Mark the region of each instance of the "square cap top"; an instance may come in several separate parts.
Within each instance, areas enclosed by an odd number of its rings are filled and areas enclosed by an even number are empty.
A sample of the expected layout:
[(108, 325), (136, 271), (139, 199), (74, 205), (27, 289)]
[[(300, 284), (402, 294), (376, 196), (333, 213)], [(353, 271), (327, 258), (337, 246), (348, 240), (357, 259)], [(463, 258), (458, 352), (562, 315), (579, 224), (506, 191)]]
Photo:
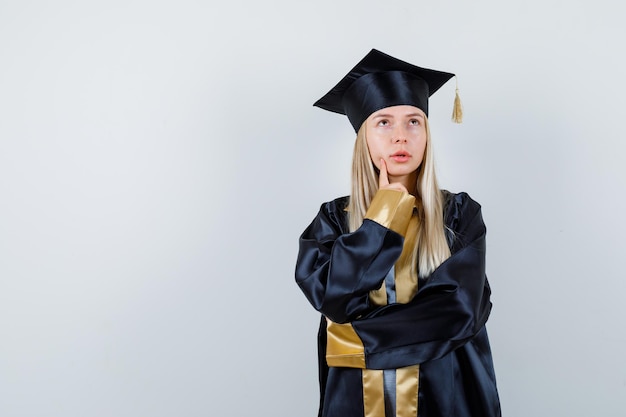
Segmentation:
[(353, 127), (357, 132), (369, 115), (383, 108), (399, 105), (411, 105), (419, 108), (428, 116), (428, 98), (455, 75), (454, 74), (420, 67), (398, 59), (373, 48), (364, 58), (325, 95), (313, 105), (332, 112), (346, 115)]

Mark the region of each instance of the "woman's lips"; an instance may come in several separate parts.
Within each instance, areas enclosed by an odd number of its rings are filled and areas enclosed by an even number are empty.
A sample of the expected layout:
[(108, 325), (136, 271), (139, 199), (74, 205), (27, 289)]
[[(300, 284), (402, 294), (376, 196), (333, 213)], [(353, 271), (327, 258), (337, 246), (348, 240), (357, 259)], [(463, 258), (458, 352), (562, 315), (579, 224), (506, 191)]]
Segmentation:
[(408, 161), (411, 157), (410, 153), (409, 153), (405, 151), (399, 151), (389, 156), (391, 157), (390, 158), (396, 162), (404, 162)]

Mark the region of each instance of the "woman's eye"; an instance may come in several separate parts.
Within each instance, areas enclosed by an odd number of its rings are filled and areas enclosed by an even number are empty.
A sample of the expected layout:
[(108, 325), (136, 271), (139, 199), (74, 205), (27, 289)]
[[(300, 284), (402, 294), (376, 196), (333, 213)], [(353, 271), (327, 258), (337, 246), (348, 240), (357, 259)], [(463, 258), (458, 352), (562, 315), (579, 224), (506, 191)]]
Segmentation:
[(409, 123), (416, 126), (420, 124), (419, 120), (417, 119), (411, 119)]
[(382, 120), (378, 122), (378, 125), (381, 126), (388, 126), (389, 124), (388, 120)]

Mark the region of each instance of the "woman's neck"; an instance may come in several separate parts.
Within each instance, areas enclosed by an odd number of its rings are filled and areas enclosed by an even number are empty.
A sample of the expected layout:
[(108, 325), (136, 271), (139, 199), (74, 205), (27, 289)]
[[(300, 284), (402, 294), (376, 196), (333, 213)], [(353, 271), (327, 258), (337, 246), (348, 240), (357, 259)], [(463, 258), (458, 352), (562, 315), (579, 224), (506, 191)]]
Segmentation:
[(389, 176), (390, 183), (399, 183), (403, 185), (407, 190), (411, 194), (417, 198), (417, 171), (410, 174), (402, 176)]

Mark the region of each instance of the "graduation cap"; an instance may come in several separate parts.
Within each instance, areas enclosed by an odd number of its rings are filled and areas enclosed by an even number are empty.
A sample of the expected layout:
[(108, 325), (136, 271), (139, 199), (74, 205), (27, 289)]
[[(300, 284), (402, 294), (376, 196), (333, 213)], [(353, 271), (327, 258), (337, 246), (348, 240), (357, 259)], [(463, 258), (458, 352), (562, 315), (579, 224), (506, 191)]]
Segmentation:
[[(419, 67), (393, 57), (373, 48), (342, 80), (325, 95), (313, 105), (332, 112), (346, 115), (356, 132), (369, 115), (383, 108), (399, 105), (411, 105), (419, 108), (428, 116), (428, 99), (455, 74)], [(460, 123), (462, 118), (462, 110), (457, 89), (453, 114), (453, 121)]]

